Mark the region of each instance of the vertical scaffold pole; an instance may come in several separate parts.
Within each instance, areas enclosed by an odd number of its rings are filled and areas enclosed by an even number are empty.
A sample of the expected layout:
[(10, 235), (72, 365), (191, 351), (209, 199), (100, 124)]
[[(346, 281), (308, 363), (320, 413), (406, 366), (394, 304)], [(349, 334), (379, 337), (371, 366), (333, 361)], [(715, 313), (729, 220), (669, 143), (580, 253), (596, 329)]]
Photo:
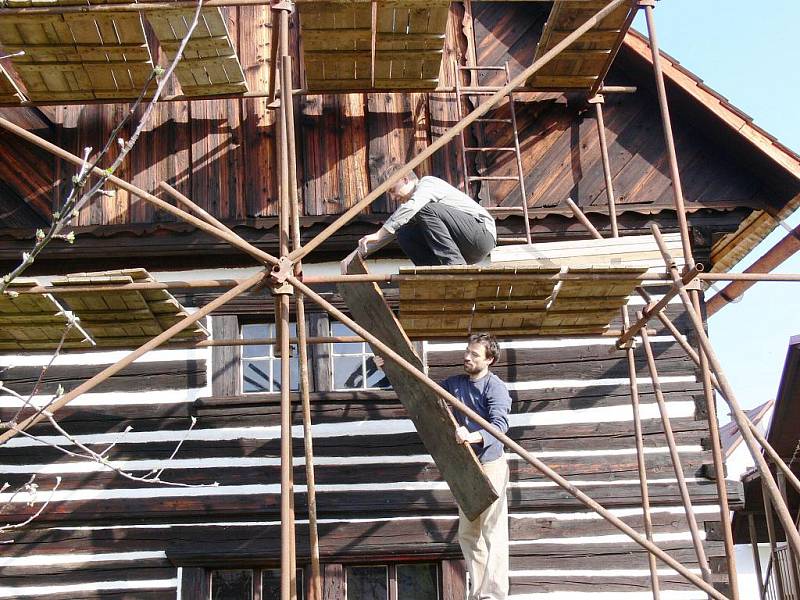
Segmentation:
[[(292, 440), (290, 345), (290, 298), (291, 288), (285, 284), (273, 289), (276, 300), (276, 317), (281, 358), (281, 547), (281, 600), (296, 600), (295, 512), (294, 507)], [(291, 73), (285, 69), (292, 64), (289, 55), (289, 14), (292, 8), (291, 3), (283, 2), (276, 7), (279, 18), (279, 32), (281, 64), (280, 110), (278, 114), (279, 132), (279, 178), (280, 203), (279, 218), (279, 255), (284, 258), (289, 253), (290, 183), (288, 120), (292, 100)]]
[(748, 529), (755, 570), (759, 592), (759, 598), (763, 598), (765, 593), (763, 575), (761, 562), (758, 545), (758, 538), (755, 523), (755, 519), (752, 512), (747, 513), (748, 525)]
[(658, 405), (663, 428), (681, 497), (694, 548), (703, 579), (710, 584), (712, 583), (711, 573), (692, 504), (675, 439), (663, 394), (655, 360), (647, 331), (643, 328), (640, 333), (656, 400)]
[[(640, 0), (640, 7), (644, 7), (647, 26), (659, 105), (666, 147), (676, 213), (681, 235), (681, 240), (686, 268), (690, 269), (694, 267), (695, 263), (692, 251), (684, 200), (669, 110), (653, 13), (654, 0)], [(698, 350), (700, 361), (700, 370), (706, 404), (716, 482), (729, 583), (732, 600), (739, 600), (738, 579), (729, 512), (727, 490), (724, 475), (724, 460), (722, 455), (714, 393), (711, 383), (709, 361), (706, 353), (701, 346)], [(691, 293), (691, 301), (695, 313), (700, 314), (700, 291), (694, 288)]]
[[(784, 588), (783, 571), (779, 562), (773, 510), (773, 506), (765, 481), (762, 476), (762, 493), (765, 512), (765, 516), (770, 546), (770, 562), (772, 577), (774, 577), (777, 590), (777, 597), (782, 600), (786, 597)], [(766, 585), (769, 589), (770, 571), (768, 568)]]
[[(631, 341), (624, 347), (627, 361), (635, 444), (637, 453), (637, 466), (642, 507), (643, 524), (646, 540), (653, 542), (653, 535), (652, 516), (650, 510), (650, 503), (642, 427), (640, 411), (640, 401), (634, 353)], [(656, 558), (652, 553), (648, 553), (648, 562), (653, 600), (660, 600), (660, 586)], [(594, 239), (603, 239), (603, 237), (584, 214), (575, 202), (568, 198), (567, 202), (576, 217), (587, 229)], [(630, 323), (627, 307), (623, 305), (621, 312), (623, 331), (628, 330)], [(601, 146), (605, 146), (605, 135), (600, 140)], [(613, 227), (614, 237), (618, 237), (616, 233), (617, 229)], [(609, 211), (615, 210), (610, 203)]]
[[(304, 296), (298, 292), (295, 297), (296, 321), (298, 343), (299, 373), (299, 384), (302, 408), (309, 531), (309, 542), (311, 569), (309, 600), (322, 600), (319, 542), (317, 523), (316, 494), (313, 448), (308, 361), (308, 342)], [(294, 109), (294, 103), (290, 95), (287, 102), (282, 103), (282, 111), (285, 115), (285, 122), (288, 145), (288, 183), (292, 250), (299, 250), (301, 246), (300, 215), (297, 175), (297, 160)], [(291, 55), (288, 51), (288, 38), (286, 52), (281, 58), (282, 88), (293, 89), (292, 80), (293, 72)], [(298, 259), (293, 268), (296, 277), (302, 275), (302, 261)]]
[(588, 102), (595, 105), (596, 118), (598, 133), (600, 142), (601, 156), (605, 181), (610, 223), (613, 237), (615, 238), (619, 237), (619, 233), (617, 221), (615, 198), (612, 180), (612, 175), (604, 123), (603, 109), (604, 99), (602, 95), (597, 95)]

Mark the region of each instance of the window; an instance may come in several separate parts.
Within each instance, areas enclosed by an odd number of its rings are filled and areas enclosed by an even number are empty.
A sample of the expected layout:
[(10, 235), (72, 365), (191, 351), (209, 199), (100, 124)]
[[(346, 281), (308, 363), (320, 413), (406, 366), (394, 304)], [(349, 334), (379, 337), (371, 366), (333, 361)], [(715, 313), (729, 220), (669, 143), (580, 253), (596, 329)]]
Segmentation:
[[(272, 600), (280, 597), (280, 568), (269, 568), (267, 569), (228, 569), (211, 571), (211, 600)], [(303, 569), (297, 569), (297, 600), (304, 600)]]
[[(277, 346), (273, 344), (243, 345), (241, 363), (242, 389), (243, 393), (267, 393), (281, 391), (281, 366)], [(276, 329), (274, 324), (246, 324), (241, 326), (241, 337), (245, 340), (256, 340), (272, 338), (276, 338)], [(299, 385), (299, 358), (296, 344), (291, 344), (291, 376), (290, 381), (292, 390), (297, 390)], [(290, 336), (296, 336), (296, 324), (292, 323), (290, 327)]]
[(347, 600), (438, 600), (441, 596), (441, 588), (437, 563), (409, 563), (407, 564), (356, 566), (347, 566), (345, 570)]
[[(377, 367), (371, 347), (365, 342), (332, 343), (332, 377), (334, 390), (344, 390), (386, 388), (390, 388), (391, 386), (383, 371)], [(354, 336), (354, 332), (342, 323), (331, 322), (331, 335), (336, 336)]]

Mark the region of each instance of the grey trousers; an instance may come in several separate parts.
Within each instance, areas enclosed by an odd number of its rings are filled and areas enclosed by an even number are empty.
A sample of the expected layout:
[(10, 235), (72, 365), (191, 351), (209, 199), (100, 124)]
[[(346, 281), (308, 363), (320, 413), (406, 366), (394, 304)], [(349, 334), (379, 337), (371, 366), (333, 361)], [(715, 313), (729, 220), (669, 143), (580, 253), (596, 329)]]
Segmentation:
[(474, 264), (482, 260), (495, 246), (496, 242), (483, 223), (474, 217), (453, 207), (436, 202), (429, 202), (418, 211), (410, 221), (396, 232), (398, 242), (405, 254), (417, 266)]
[(484, 471), (499, 495), (498, 499), (472, 522), (459, 509), (459, 520), (458, 537), (470, 576), (471, 586), (468, 596), (469, 600), (507, 600), (509, 588), (508, 514), (506, 490), (509, 479), (509, 469), (505, 456), (483, 465)]

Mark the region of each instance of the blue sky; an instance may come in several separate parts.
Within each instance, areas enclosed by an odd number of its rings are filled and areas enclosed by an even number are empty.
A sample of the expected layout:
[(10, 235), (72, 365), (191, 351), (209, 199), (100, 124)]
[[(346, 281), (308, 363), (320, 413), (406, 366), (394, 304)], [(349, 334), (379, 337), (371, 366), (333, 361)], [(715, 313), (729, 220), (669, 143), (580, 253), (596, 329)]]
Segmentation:
[[(755, 4), (746, 0), (662, 0), (657, 4), (654, 13), (660, 47), (754, 119), (756, 123), (796, 152), (800, 151), (800, 120), (796, 103), (800, 93), (800, 72), (797, 68), (797, 33), (791, 25), (800, 21), (800, 2), (796, 0), (769, 0), (767, 10), (757, 10)], [(746, 293), (741, 301), (721, 309), (709, 322), (711, 338), (741, 405), (750, 408), (775, 397), (790, 336), (800, 335), (800, 313), (797, 300), (800, 290), (800, 283), (758, 283)], [(743, 270), (785, 235), (787, 231), (780, 227), (733, 270)], [(800, 253), (784, 263), (775, 272), (800, 273)], [(635, 29), (646, 33), (645, 15), (639, 14), (634, 24)], [(792, 228), (800, 222), (800, 210), (786, 221)], [(720, 420), (727, 423), (727, 406), (720, 408)]]

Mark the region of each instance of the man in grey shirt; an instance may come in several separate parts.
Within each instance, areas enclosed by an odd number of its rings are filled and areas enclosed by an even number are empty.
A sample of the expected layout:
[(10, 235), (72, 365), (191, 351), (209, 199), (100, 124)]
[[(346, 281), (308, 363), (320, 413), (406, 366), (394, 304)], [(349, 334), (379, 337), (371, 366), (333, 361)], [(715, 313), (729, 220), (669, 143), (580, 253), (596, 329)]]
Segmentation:
[[(396, 237), (401, 249), (415, 265), (448, 265), (473, 264), (481, 261), (495, 247), (497, 235), (494, 220), (486, 209), (462, 192), (439, 178), (428, 176), (419, 179), (412, 171), (391, 188), (388, 195), (403, 202), (378, 231), (359, 239), (358, 253), (364, 257), (380, 248)], [(384, 178), (388, 178), (402, 166), (393, 162), (384, 170)]]

